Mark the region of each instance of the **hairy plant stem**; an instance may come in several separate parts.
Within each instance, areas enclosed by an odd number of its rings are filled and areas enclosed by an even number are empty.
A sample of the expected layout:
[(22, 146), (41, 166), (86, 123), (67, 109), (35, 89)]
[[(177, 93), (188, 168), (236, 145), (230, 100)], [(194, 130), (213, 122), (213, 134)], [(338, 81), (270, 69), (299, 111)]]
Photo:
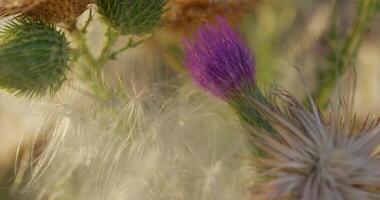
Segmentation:
[(112, 29), (111, 27), (107, 27), (107, 30), (105, 34), (106, 38), (106, 42), (103, 48), (99, 58), (98, 57), (97, 62), (101, 65), (99, 66), (104, 66), (106, 62), (110, 59), (110, 57), (113, 52), (112, 48), (116, 42), (120, 34)]
[[(102, 100), (106, 101), (110, 99), (112, 95), (110, 91), (107, 87), (104, 80), (104, 75), (103, 71), (106, 64), (110, 59), (115, 59), (118, 54), (123, 52), (131, 48), (136, 47), (143, 42), (146, 38), (136, 41), (131, 38), (126, 45), (122, 46), (120, 49), (112, 50), (120, 35), (119, 33), (108, 26), (105, 35), (106, 40), (103, 48), (99, 56), (95, 57), (91, 51), (87, 42), (86, 33), (86, 29), (79, 29), (75, 23), (69, 29), (73, 40), (76, 44), (80, 54), (78, 55), (84, 60), (84, 65), (82, 69), (84, 73), (83, 80), (84, 82), (88, 83), (95, 95)], [(87, 28), (89, 22), (85, 24)]]
[(357, 8), (357, 16), (349, 34), (338, 53), (337, 57), (334, 58), (334, 62), (329, 68), (324, 71), (320, 73), (318, 86), (314, 92), (314, 96), (317, 102), (321, 106), (326, 106), (329, 98), (340, 76), (345, 73), (350, 65), (350, 62), (355, 59), (356, 55), (361, 43), (365, 32), (374, 14), (374, 8), (377, 0), (359, 0)]
[(105, 62), (99, 62), (92, 53), (87, 43), (86, 34), (87, 33), (83, 32), (75, 26), (70, 31), (71, 35), (79, 50), (80, 56), (84, 61), (85, 63), (83, 67), (84, 75), (84, 81), (88, 83), (96, 96), (103, 100), (108, 100), (109, 94), (104, 83), (102, 70)]

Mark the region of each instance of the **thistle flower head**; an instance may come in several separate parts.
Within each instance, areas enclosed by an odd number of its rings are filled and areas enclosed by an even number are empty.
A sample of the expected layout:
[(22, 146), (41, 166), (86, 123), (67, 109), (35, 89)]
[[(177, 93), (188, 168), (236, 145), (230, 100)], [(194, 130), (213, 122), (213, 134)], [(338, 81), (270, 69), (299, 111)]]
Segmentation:
[(254, 83), (255, 62), (252, 54), (238, 34), (237, 31), (230, 27), (227, 21), (221, 17), (216, 18), (216, 24), (206, 24), (198, 29), (196, 33), (194, 42), (188, 40), (184, 42), (185, 50), (185, 63), (191, 74), (194, 80), (199, 86), (215, 95), (224, 99), (228, 99), (233, 95), (243, 89), (246, 85), (250, 85)]
[(58, 31), (52, 25), (48, 25), (42, 22), (36, 21), (32, 21), (25, 19), (18, 19), (9, 23), (2, 31), (0, 35), (1, 40), (0, 45), (0, 87), (18, 95), (27, 95), (31, 96), (38, 95), (42, 95), (48, 92), (53, 93), (58, 90), (65, 79), (65, 74), (68, 69), (69, 64), (70, 51), (69, 44), (62, 32)]
[(164, 7), (167, 0), (96, 0), (97, 5), (100, 13), (104, 18), (111, 26), (122, 34), (131, 34), (140, 35), (148, 33), (152, 31), (155, 26), (160, 22), (161, 16), (165, 10)]
[[(268, 169), (269, 181), (264, 188), (269, 190), (264, 190), (269, 199), (273, 199), (342, 200), (374, 200), (380, 198), (380, 161), (378, 148), (380, 144), (380, 126), (371, 125), (363, 129), (355, 131), (350, 123), (348, 114), (332, 114), (329, 120), (322, 119), (316, 110), (312, 112), (305, 108), (296, 100), (287, 94), (278, 94), (282, 97), (279, 101), (283, 103), (282, 108), (265, 106), (258, 104), (258, 109), (265, 115), (277, 132), (276, 136), (265, 134), (259, 134), (258, 144), (268, 157), (262, 160), (263, 168)], [(344, 110), (346, 106), (342, 106), (337, 110)]]

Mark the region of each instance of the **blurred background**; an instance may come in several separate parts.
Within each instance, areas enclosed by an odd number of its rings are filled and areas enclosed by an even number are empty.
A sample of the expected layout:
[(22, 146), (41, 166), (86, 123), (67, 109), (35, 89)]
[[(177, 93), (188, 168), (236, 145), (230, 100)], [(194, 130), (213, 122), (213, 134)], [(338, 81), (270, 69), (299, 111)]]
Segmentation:
[[(242, 34), (255, 54), (257, 62), (257, 77), (258, 83), (261, 87), (274, 83), (289, 90), (299, 98), (304, 98), (306, 92), (302, 84), (301, 76), (293, 66), (297, 66), (302, 72), (302, 76), (306, 79), (309, 89), (313, 91), (320, 86), (321, 73), (335, 64), (334, 53), (343, 45), (352, 28), (358, 14), (357, 8), (358, 0), (169, 0), (168, 5), (169, 9), (165, 15), (164, 22), (156, 31), (150, 39), (135, 49), (129, 51), (118, 60), (108, 63), (107, 76), (111, 81), (114, 73), (128, 73), (132, 70), (166, 79), (185, 76), (184, 81), (190, 81), (186, 76), (186, 71), (182, 64), (181, 42), (184, 37), (189, 37), (194, 30), (202, 23), (219, 15), (225, 15), (233, 23), (240, 27)], [(16, 157), (17, 153), (24, 150), (19, 141), (29, 133), (35, 117), (51, 108), (53, 103), (46, 105), (40, 101), (16, 98), (2, 91), (0, 97), (0, 199), (11, 199), (9, 192), (14, 181)], [(362, 39), (357, 52), (357, 56), (349, 59), (349, 65), (355, 68), (357, 80), (355, 103), (355, 111), (361, 116), (380, 114), (380, 16), (375, 13), (362, 33)], [(97, 51), (101, 29), (97, 25), (93, 25), (91, 33), (91, 39), (94, 46), (94, 51)]]

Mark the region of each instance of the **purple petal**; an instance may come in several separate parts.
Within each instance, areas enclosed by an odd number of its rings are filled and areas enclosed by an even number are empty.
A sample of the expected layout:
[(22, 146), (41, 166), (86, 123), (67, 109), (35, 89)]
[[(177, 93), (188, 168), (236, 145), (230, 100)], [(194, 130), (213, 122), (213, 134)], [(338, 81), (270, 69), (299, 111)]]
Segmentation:
[(194, 41), (187, 40), (184, 42), (185, 56), (185, 64), (189, 70), (194, 80), (199, 86), (215, 95), (224, 99), (228, 99), (232, 95), (242, 90), (245, 85), (254, 83), (255, 61), (250, 51), (243, 41), (239, 36), (238, 32), (231, 28), (226, 20), (222, 17), (218, 17), (215, 24), (205, 24), (197, 30)]

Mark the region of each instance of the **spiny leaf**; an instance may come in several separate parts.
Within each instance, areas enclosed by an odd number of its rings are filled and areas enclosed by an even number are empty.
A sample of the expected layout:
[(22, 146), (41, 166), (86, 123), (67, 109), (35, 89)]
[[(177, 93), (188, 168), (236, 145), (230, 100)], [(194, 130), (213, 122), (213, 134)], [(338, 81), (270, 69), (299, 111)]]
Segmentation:
[(65, 73), (69, 68), (70, 52), (69, 44), (63, 32), (57, 30), (54, 26), (46, 24), (42, 22), (25, 19), (15, 19), (10, 22), (1, 30), (0, 35), (0, 87), (8, 91), (17, 95), (36, 96), (41, 96), (47, 93), (54, 94), (60, 87), (63, 82), (66, 78)]

